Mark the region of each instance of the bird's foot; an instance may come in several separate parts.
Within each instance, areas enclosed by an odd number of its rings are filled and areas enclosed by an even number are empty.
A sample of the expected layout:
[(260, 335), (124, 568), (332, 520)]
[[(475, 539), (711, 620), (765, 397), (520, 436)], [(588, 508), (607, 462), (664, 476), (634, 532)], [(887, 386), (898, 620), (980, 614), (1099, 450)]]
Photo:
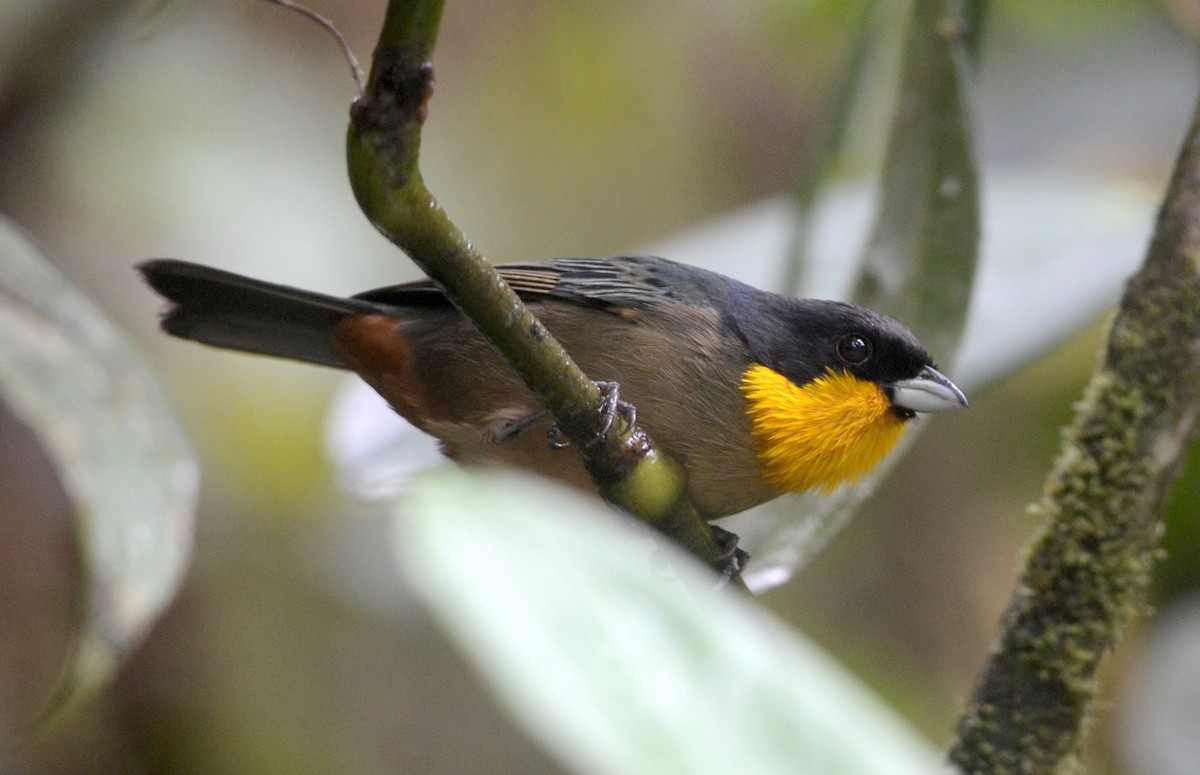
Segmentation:
[(738, 546), (739, 538), (735, 533), (714, 525), (709, 526), (721, 552), (713, 562), (713, 566), (718, 574), (718, 580), (714, 589), (719, 590), (727, 586), (741, 575), (749, 561), (749, 554)]
[[(619, 396), (620, 384), (614, 381), (596, 381), (595, 384), (601, 393), (603, 401), (598, 410), (600, 424), (592, 437), (585, 445), (586, 449), (602, 442), (618, 415), (629, 429), (636, 424), (636, 409), (632, 404), (622, 401)], [(569, 440), (557, 421), (550, 426), (547, 435), (550, 446), (555, 449), (563, 449), (571, 445)]]

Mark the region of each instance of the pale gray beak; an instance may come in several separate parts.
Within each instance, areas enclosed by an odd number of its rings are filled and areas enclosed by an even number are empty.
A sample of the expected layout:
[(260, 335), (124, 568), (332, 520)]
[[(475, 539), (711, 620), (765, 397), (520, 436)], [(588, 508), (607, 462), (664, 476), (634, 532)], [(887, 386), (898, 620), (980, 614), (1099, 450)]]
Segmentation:
[(915, 412), (930, 413), (968, 407), (968, 401), (960, 389), (944, 375), (930, 366), (925, 366), (916, 378), (896, 381), (892, 386), (892, 402), (894, 406)]

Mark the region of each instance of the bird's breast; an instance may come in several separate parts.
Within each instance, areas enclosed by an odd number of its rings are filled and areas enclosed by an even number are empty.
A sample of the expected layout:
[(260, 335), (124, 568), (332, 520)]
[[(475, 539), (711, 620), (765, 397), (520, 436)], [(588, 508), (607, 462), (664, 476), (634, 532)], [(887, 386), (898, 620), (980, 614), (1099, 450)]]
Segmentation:
[(761, 364), (753, 364), (743, 375), (742, 385), (758, 456), (766, 479), (782, 492), (820, 489), (827, 493), (844, 483), (855, 482), (878, 464), (897, 442), (906, 424), (892, 409), (890, 400), (878, 385), (843, 371), (831, 371), (803, 385), (798, 385), (779, 373)]

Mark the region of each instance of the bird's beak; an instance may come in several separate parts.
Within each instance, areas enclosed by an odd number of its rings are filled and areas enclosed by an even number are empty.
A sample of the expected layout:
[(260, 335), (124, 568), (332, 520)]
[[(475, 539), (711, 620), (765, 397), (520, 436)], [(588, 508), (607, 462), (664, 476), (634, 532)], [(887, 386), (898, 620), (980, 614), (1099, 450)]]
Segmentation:
[(892, 386), (892, 404), (899, 408), (921, 413), (939, 412), (968, 407), (967, 399), (960, 389), (942, 373), (930, 366), (925, 366), (916, 378), (896, 381)]

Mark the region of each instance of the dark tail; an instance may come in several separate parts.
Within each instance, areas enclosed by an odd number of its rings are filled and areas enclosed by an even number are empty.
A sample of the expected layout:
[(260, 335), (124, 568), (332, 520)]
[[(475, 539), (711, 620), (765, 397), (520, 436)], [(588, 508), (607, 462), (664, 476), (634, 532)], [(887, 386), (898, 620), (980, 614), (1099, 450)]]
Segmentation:
[(333, 350), (331, 336), (333, 327), (348, 316), (384, 311), (379, 305), (359, 300), (340, 298), (265, 282), (204, 266), (177, 260), (164, 259), (144, 262), (138, 268), (150, 286), (172, 304), (161, 321), (161, 327), (168, 334), (218, 347), (303, 361), (323, 365), (346, 368)]

